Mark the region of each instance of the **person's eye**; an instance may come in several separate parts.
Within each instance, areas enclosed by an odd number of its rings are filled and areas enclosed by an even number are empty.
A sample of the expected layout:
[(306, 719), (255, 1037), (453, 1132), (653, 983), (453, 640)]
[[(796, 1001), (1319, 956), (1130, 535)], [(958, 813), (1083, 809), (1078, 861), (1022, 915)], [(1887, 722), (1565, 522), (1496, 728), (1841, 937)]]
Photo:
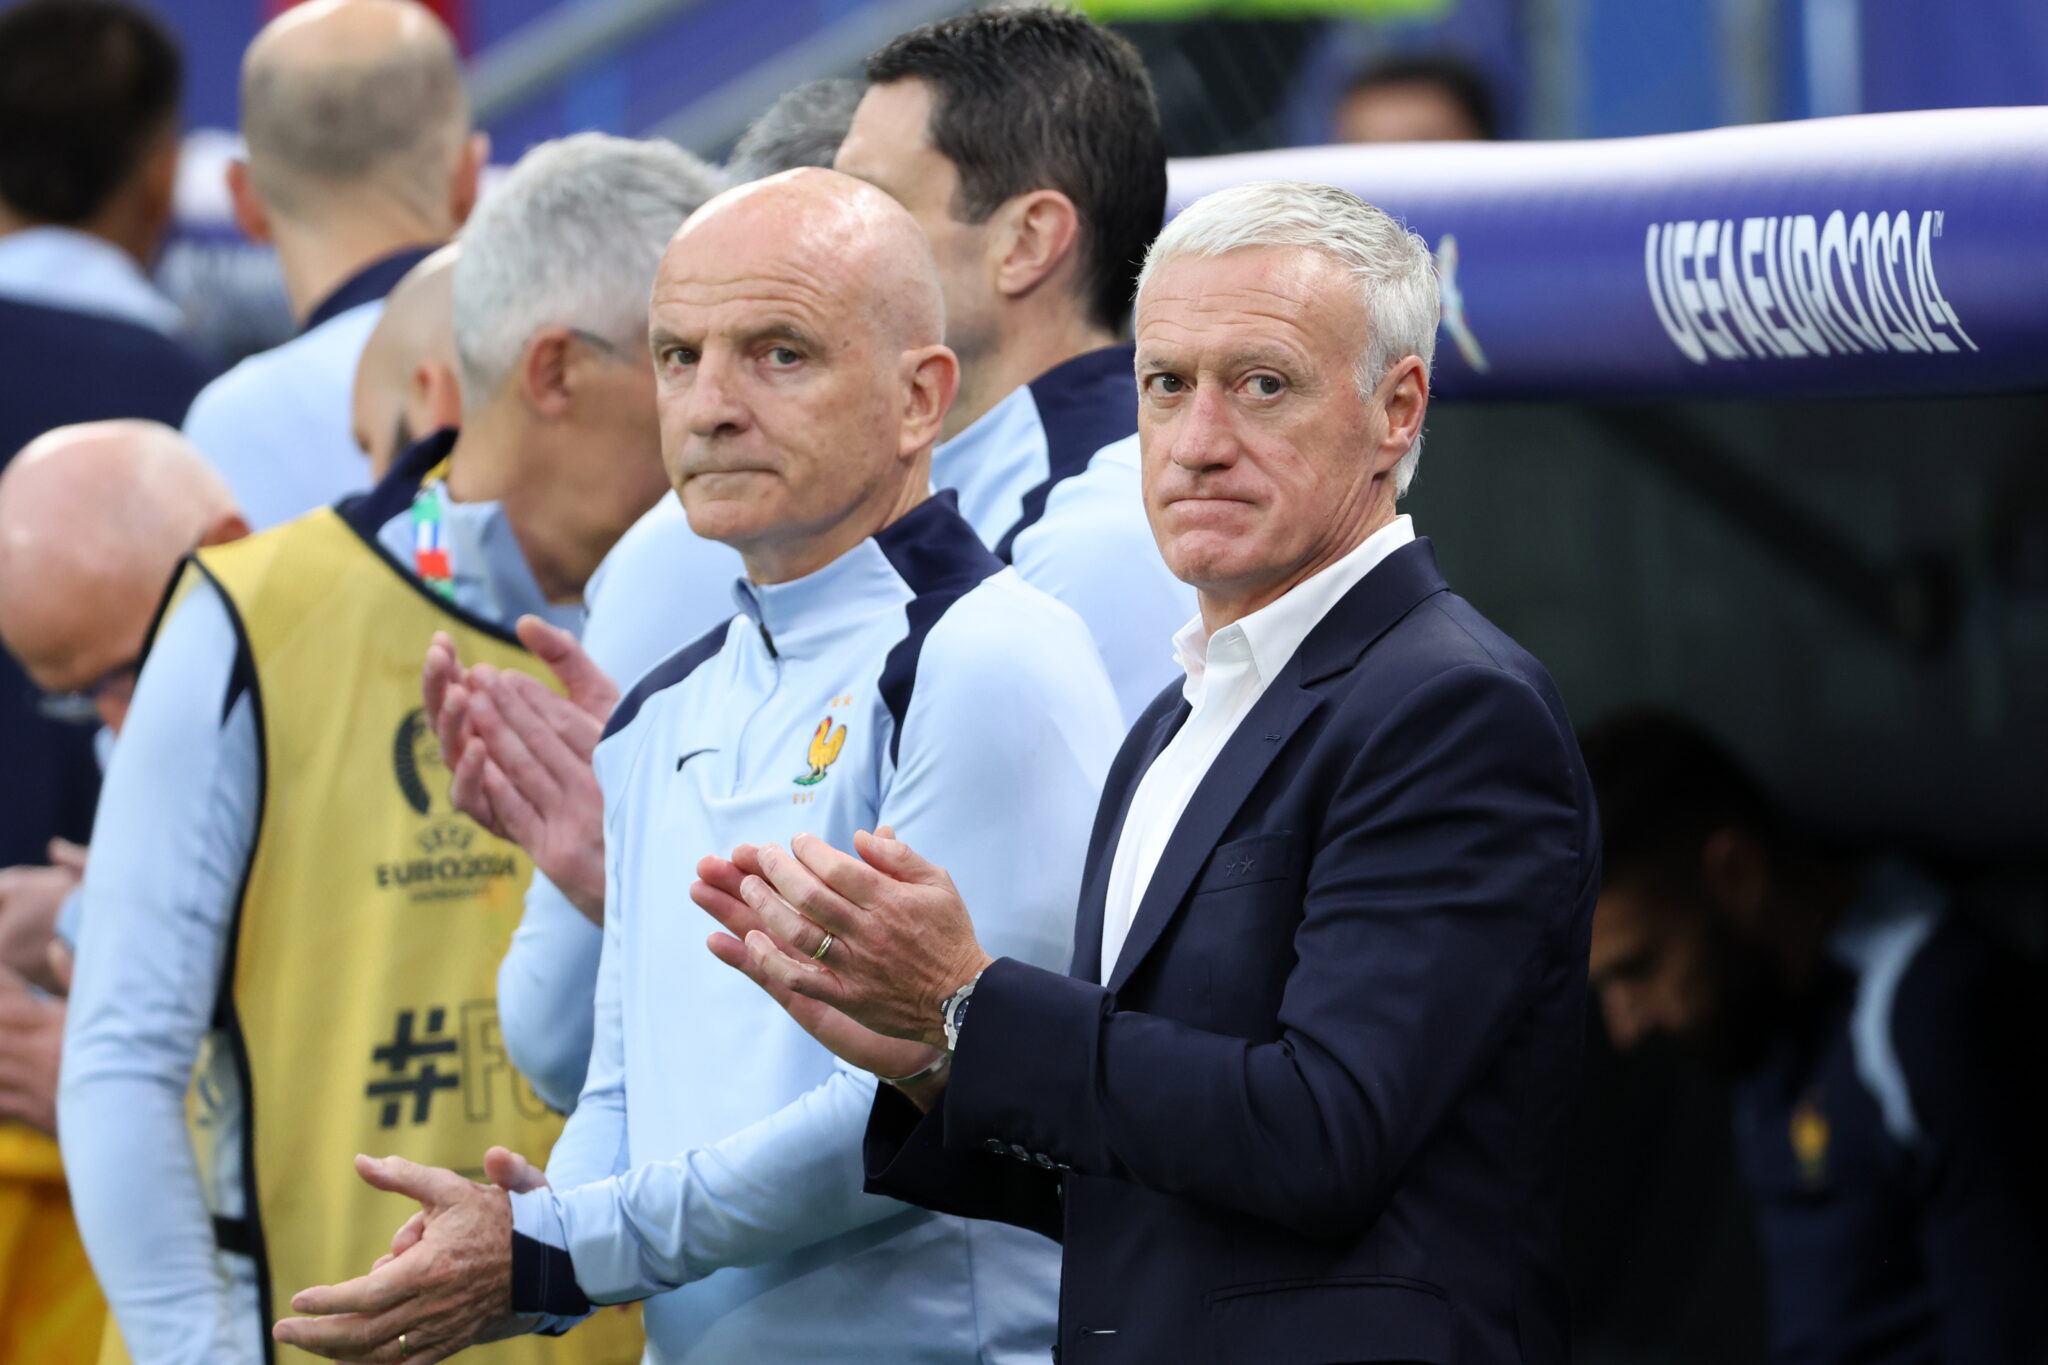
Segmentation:
[(771, 349), (769, 353), (770, 364), (780, 368), (788, 368), (800, 363), (802, 357), (796, 350), (787, 346), (778, 346)]
[(1185, 382), (1178, 376), (1165, 373), (1155, 373), (1147, 377), (1145, 382), (1148, 392), (1154, 396), (1162, 397), (1175, 395), (1185, 391)]
[(1278, 396), (1285, 388), (1284, 382), (1277, 376), (1269, 374), (1259, 374), (1253, 376), (1247, 381), (1251, 391), (1256, 397), (1269, 398)]
[(680, 346), (664, 347), (660, 354), (660, 360), (664, 368), (680, 368), (695, 364), (698, 358), (697, 353), (691, 348)]

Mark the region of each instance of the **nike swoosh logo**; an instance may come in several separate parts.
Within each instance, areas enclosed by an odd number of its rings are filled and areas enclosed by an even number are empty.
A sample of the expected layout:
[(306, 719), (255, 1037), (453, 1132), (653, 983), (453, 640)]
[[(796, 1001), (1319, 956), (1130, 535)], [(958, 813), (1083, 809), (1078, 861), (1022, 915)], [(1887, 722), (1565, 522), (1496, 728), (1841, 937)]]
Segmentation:
[(692, 759), (703, 754), (718, 752), (712, 748), (701, 748), (684, 754), (678, 758), (675, 771), (680, 772), (686, 763)]

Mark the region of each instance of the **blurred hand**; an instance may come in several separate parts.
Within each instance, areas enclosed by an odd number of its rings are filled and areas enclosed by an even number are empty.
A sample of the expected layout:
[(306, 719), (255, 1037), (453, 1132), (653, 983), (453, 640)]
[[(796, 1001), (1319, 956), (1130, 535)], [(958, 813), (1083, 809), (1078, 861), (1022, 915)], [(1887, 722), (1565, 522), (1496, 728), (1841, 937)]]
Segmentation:
[(568, 695), (560, 696), (527, 675), (478, 665), (470, 670), (463, 690), (466, 721), (473, 736), (456, 766), (456, 801), (477, 800), (493, 811), (504, 835), (520, 845), (545, 875), (593, 922), (602, 924), (604, 892), (602, 801), (591, 758), (619, 696), (617, 687), (590, 659), (573, 636), (529, 615), (518, 622), (519, 637), (554, 673)]
[(56, 1135), (56, 1099), (66, 1010), (62, 1001), (35, 995), (19, 975), (0, 967), (0, 1118), (21, 1122), (51, 1137)]
[(919, 1073), (940, 1054), (927, 1044), (888, 1037), (863, 1026), (830, 1005), (793, 992), (761, 968), (747, 944), (751, 934), (766, 934), (759, 915), (739, 896), (745, 878), (760, 875), (759, 849), (749, 845), (736, 849), (732, 860), (706, 856), (697, 866), (699, 881), (691, 887), (691, 898), (728, 931), (710, 936), (706, 944), (719, 960), (747, 975), (772, 996), (801, 1027), (841, 1060), (884, 1079), (906, 1077)]
[[(394, 1240), (394, 1254), (381, 1259), (369, 1274), (342, 1284), (301, 1290), (290, 1302), (294, 1311), (308, 1316), (284, 1319), (273, 1325), (273, 1339), (330, 1359), (431, 1365), (471, 1345), (525, 1331), (529, 1322), (511, 1313), (512, 1216), (505, 1190), (472, 1182), (449, 1170), (419, 1166), (396, 1156), (378, 1160), (359, 1155), (355, 1164), (359, 1175), (373, 1187), (413, 1198), (421, 1204), (417, 1229), (410, 1220)], [(404, 1355), (396, 1347), (401, 1333), (406, 1339)]]
[(82, 880), (86, 850), (62, 840), (53, 840), (50, 846), (52, 862), (49, 866), (21, 865), (0, 870), (0, 965), (43, 990), (60, 990), (60, 984), (51, 974), (48, 953), (59, 909)]
[(432, 637), (422, 668), (423, 714), (439, 741), (444, 763), (454, 777), (451, 786), (451, 803), (498, 837), (508, 837), (490, 804), (474, 780), (466, 788), (461, 778), (462, 760), (475, 745), (476, 737), (470, 710), (472, 686), (470, 671), (461, 664), (452, 638), (439, 630)]

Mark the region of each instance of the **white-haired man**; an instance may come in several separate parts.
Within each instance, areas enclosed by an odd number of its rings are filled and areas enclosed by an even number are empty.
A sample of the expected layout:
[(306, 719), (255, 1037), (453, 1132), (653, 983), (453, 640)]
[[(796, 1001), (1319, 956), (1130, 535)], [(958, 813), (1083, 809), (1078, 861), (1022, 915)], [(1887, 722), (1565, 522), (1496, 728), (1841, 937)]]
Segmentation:
[(256, 36), (243, 61), (241, 99), (246, 159), (230, 164), (229, 189), (238, 223), (251, 240), (275, 245), (299, 336), (243, 362), (200, 392), (185, 420), (185, 433), (225, 476), (254, 527), (272, 526), (368, 486), (370, 470), (351, 436), (350, 400), (357, 361), (389, 291), (411, 268), (460, 229), (476, 201), (489, 139), (473, 131), (455, 43), (429, 9), (410, 0), (318, 0), (285, 11)]
[[(388, 1244), (391, 1215), (346, 1169), (357, 1150), (394, 1150), (473, 1169), (487, 1143), (514, 1135), (545, 1150), (560, 1127), (502, 1057), (492, 987), (529, 870), (520, 854), (448, 808), (417, 700), (417, 653), (437, 629), (502, 668), (531, 667), (510, 628), (526, 612), (574, 625), (584, 583), (615, 539), (665, 488), (643, 312), (658, 256), (677, 224), (717, 189), (716, 173), (676, 147), (588, 134), (531, 151), (469, 227), (452, 287), (467, 412), (459, 435), (445, 435), (446, 472), (394, 497), (396, 484), (200, 557), (188, 569), (151, 647), (107, 781), (88, 874), (59, 1109), (67, 1169), (87, 1246), (133, 1359), (155, 1365), (269, 1360), (268, 1311), (291, 1287), (349, 1272)], [(580, 1344), (508, 1343), (491, 1359), (613, 1362), (638, 1354), (630, 1324), (613, 1315)], [(186, 1136), (186, 1089), (196, 1062), (203, 1152)]]
[(866, 1137), (868, 1188), (940, 1210), (1016, 1223), (1063, 1240), (1061, 1355), (1072, 1362), (1265, 1361), (1565, 1362), (1569, 1354), (1561, 1243), (1563, 1177), (1599, 862), (1595, 809), (1569, 720), (1543, 668), (1449, 589), (1394, 499), (1414, 467), (1439, 309), (1425, 244), (1347, 192), (1273, 181), (1210, 195), (1166, 228), (1141, 274), (1135, 319), (1146, 507), (1167, 564), (1198, 589), (1201, 613), (1176, 636), (1187, 683), (1147, 709), (1111, 769), (1085, 874), (1071, 974), (1057, 975), (985, 952), (948, 874), (887, 832), (857, 836), (854, 857), (809, 837), (711, 862), (693, 895), (734, 934), (713, 944), (846, 1059), (886, 1075), (938, 1067), (879, 1094)]

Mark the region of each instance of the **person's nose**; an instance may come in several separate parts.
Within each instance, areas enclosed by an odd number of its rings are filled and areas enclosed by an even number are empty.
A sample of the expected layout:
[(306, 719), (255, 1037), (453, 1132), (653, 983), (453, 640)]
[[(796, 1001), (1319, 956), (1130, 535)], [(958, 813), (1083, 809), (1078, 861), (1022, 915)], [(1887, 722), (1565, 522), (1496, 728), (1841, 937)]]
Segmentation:
[(700, 358), (684, 399), (686, 425), (692, 435), (708, 437), (744, 429), (750, 416), (738, 390), (738, 376), (731, 358), (715, 354), (706, 354)]
[(1227, 468), (1236, 462), (1241, 449), (1235, 426), (1235, 414), (1223, 393), (1214, 384), (1199, 384), (1187, 403), (1176, 425), (1170, 455), (1175, 464), (1192, 473)]

